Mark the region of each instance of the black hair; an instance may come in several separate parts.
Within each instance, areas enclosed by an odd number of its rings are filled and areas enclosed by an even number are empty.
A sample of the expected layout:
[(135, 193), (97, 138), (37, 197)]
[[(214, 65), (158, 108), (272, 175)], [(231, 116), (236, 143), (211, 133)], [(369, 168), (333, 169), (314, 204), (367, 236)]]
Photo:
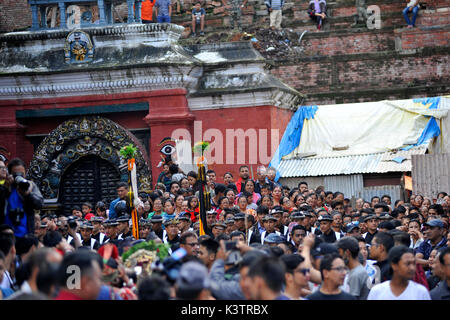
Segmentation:
[(414, 253), (413, 249), (409, 248), (408, 247), (403, 245), (398, 245), (400, 246), (396, 246), (391, 249), (388, 254), (388, 258), (389, 264), (398, 264), (404, 254), (409, 253), (414, 254)]
[(345, 251), (345, 250), (349, 250), (352, 257), (352, 258), (356, 259), (358, 256), (360, 250), (359, 247), (358, 241), (353, 237), (344, 237), (340, 239), (339, 239), (336, 244), (337, 248), (339, 249), (339, 248)]
[(296, 224), (298, 225), (296, 225), (292, 228), (291, 232), (292, 236), (294, 234), (296, 230), (304, 230), (305, 232), (307, 231), (305, 227), (302, 225)]
[(198, 177), (197, 173), (193, 171), (189, 171), (187, 175), (188, 177), (192, 177), (196, 179), (198, 179)]
[(225, 197), (220, 197), (218, 200), (218, 205), (220, 206), (222, 204), (223, 200), (228, 199), (228, 198), (224, 196)]
[(171, 174), (175, 174), (179, 172), (179, 168), (177, 164), (171, 164), (169, 167), (169, 171)]
[(209, 238), (208, 238), (200, 241), (199, 244), (200, 246), (204, 246), (207, 250), (209, 254), (216, 254), (219, 248), (219, 242), (213, 239)]
[(445, 259), (444, 261), (445, 255), (450, 254), (450, 247), (445, 247), (440, 249), (439, 250), (439, 260), (442, 265), (446, 264), (445, 263)]
[(55, 247), (62, 241), (62, 237), (60, 232), (55, 231), (51, 230), (53, 231), (49, 231), (44, 235), (43, 239), (43, 243), (45, 247)]
[(214, 190), (216, 195), (219, 193), (225, 193), (225, 192), (227, 189), (225, 185), (223, 184), (218, 183), (218, 185), (217, 183)]
[(164, 279), (158, 275), (153, 275), (140, 280), (137, 291), (138, 299), (141, 300), (170, 300), (170, 284)]
[(82, 206), (86, 206), (90, 208), (91, 210), (93, 207), (93, 205), (91, 203), (87, 202), (86, 202), (82, 204)]
[(221, 240), (228, 241), (232, 238), (227, 234), (226, 233), (222, 233), (218, 235), (215, 239), (216, 241), (220, 242)]
[(0, 233), (0, 252), (3, 252), (4, 255), (7, 256), (14, 245), (15, 244), (14, 237), (13, 235), (6, 233)]
[(390, 195), (385, 194), (385, 195), (382, 196), (381, 199), (385, 197), (386, 197), (391, 200), (392, 199)]
[(411, 210), (412, 212), (413, 210), (419, 212), (420, 212), (420, 209), (418, 207), (414, 206), (410, 207), (409, 211), (411, 214)]
[(123, 182), (119, 182), (117, 185), (116, 189), (118, 189), (124, 187), (126, 189), (128, 188), (128, 184), (127, 183), (122, 181)]
[(298, 183), (298, 188), (300, 188), (300, 185), (305, 184), (307, 187), (308, 185), (309, 184), (305, 181), (302, 181)]
[(331, 253), (329, 254), (325, 254), (320, 262), (320, 271), (322, 279), (324, 279), (324, 276), (323, 271), (326, 270), (331, 270), (334, 260), (338, 259), (342, 259), (340, 255), (337, 253)]
[(230, 172), (226, 172), (224, 175), (224, 176), (228, 174), (229, 175), (232, 177), (233, 177), (233, 174)]
[[(206, 172), (207, 175), (211, 173), (215, 173), (214, 174), (216, 173), (214, 170), (210, 169), (209, 168)], [(195, 2), (198, 3), (200, 3), (200, 1)]]
[(269, 214), (269, 209), (268, 207), (264, 205), (259, 205), (261, 206), (258, 206), (256, 211), (258, 216), (260, 214), (265, 214), (265, 215)]
[(12, 168), (18, 166), (24, 166), (22, 167), (26, 168), (26, 165), (24, 161), (19, 158), (15, 158), (11, 160), (10, 161), (8, 164), (8, 171), (11, 175), (12, 171)]
[(382, 208), (383, 210), (383, 212), (389, 212), (389, 208), (386, 204), (382, 203), (378, 203), (374, 205), (374, 209)]
[(374, 199), (378, 199), (376, 198), (380, 199), (380, 197), (378, 196), (373, 196), (371, 199), (371, 203)]
[(188, 231), (185, 232), (180, 235), (179, 242), (181, 244), (186, 244), (186, 242), (187, 238), (193, 237), (197, 238), (197, 236), (194, 232)]
[(176, 181), (172, 181), (169, 186), (169, 191), (171, 189), (173, 185), (178, 184), (176, 185), (180, 186), (180, 183)]
[(302, 263), (306, 260), (300, 255), (298, 254), (287, 254), (289, 255), (284, 255), (280, 258), (283, 263), (284, 263), (285, 267), (286, 273), (290, 273), (292, 274), (295, 269)]
[(240, 172), (242, 168), (246, 168), (249, 169), (248, 165), (241, 165), (239, 168), (239, 172)]
[(433, 209), (437, 211), (437, 213), (439, 216), (443, 216), (444, 215), (444, 211), (442, 205), (438, 204), (432, 204), (429, 208), (429, 209)]
[(375, 242), (380, 245), (382, 245), (385, 249), (386, 253), (388, 253), (391, 248), (394, 247), (395, 243), (394, 238), (389, 233), (385, 232), (378, 232), (374, 237)]
[(339, 201), (332, 201), (331, 206), (332, 209), (335, 209), (338, 205), (342, 205), (343, 207), (343, 202)]
[(403, 245), (409, 247), (411, 241), (410, 236), (408, 233), (395, 229), (391, 230), (390, 229), (389, 234), (393, 237), (395, 245), (399, 245), (397, 244)]
[(246, 215), (246, 220), (252, 224), (252, 226), (255, 222), (255, 219), (253, 215)]
[(19, 238), (18, 237), (15, 245), (16, 249), (16, 254), (20, 256), (21, 255), (26, 253), (30, 250), (33, 245), (37, 247), (38, 247), (39, 243), (39, 241), (37, 237), (33, 234), (27, 234), (23, 237)]
[(388, 221), (384, 221), (380, 223), (379, 222), (378, 228), (380, 229), (384, 229), (391, 230), (395, 229), (394, 224), (393, 226), (392, 222)]
[(370, 215), (370, 214), (374, 214), (374, 211), (372, 209), (366, 208), (365, 209), (361, 209), (360, 211), (361, 215), (362, 213), (366, 213)]
[(230, 233), (230, 238), (236, 237), (243, 236), (244, 240), (246, 238), (244, 233), (240, 231), (236, 230)]
[(274, 292), (280, 292), (285, 281), (284, 273), (285, 275), (285, 269), (284, 264), (279, 261), (278, 259), (270, 257), (264, 257), (253, 262), (248, 271), (248, 276), (251, 278), (259, 277), (263, 279), (269, 289)]

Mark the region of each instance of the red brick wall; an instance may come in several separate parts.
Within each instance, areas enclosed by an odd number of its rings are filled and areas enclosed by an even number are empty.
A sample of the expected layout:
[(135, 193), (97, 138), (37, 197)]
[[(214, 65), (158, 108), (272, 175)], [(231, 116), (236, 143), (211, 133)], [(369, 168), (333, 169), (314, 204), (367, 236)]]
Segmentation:
[(401, 48), (404, 50), (422, 48), (426, 47), (443, 46), (449, 46), (450, 42), (450, 30), (445, 30), (445, 29), (437, 31), (435, 30), (429, 31), (431, 30), (412, 29), (414, 30), (400, 30), (396, 31), (397, 36), (401, 37)]
[(28, 4), (27, 0), (0, 0), (0, 32), (12, 31), (18, 29), (23, 29), (31, 25), (31, 8)]
[(305, 61), (299, 62), (294, 65), (284, 65), (271, 69), (274, 75), (287, 84), (307, 94), (334, 91), (338, 90), (353, 91), (372, 89), (383, 89), (401, 88), (413, 85), (426, 85), (444, 83), (449, 81), (450, 67), (450, 57), (446, 55), (434, 55), (425, 57), (417, 56), (406, 56), (394, 55), (389, 57), (382, 56), (377, 59), (366, 60), (362, 58), (348, 61), (329, 60), (323, 61)]
[(366, 53), (390, 50), (394, 49), (394, 35), (390, 32), (385, 32), (381, 33), (370, 31), (372, 32), (349, 34), (343, 35), (339, 34), (325, 38), (319, 37), (309, 38), (305, 37), (304, 41), (302, 41), (302, 45), (307, 55), (314, 55), (327, 56), (341, 54), (347, 54)]

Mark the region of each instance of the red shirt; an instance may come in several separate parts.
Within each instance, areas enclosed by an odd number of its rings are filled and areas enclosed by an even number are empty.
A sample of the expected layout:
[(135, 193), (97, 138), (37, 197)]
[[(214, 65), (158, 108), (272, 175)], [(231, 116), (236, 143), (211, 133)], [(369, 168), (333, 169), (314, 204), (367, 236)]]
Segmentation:
[[(191, 215), (191, 219), (192, 223), (193, 223), (197, 222), (200, 208), (198, 206), (196, 209), (192, 211), (189, 210), (185, 211)], [(197, 213), (197, 217), (196, 215), (195, 213)]]
[(91, 213), (87, 213), (89, 214), (86, 214), (84, 218), (89, 221), (90, 221), (91, 218), (95, 216), (95, 215)]
[(61, 291), (60, 289), (58, 296), (53, 299), (55, 300), (83, 300), (83, 299), (76, 295), (66, 290), (62, 289)]

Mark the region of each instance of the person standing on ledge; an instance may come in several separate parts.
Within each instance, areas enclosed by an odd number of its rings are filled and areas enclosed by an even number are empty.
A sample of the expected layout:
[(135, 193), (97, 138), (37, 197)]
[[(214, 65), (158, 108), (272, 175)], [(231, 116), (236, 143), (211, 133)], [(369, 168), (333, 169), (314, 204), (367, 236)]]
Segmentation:
[(142, 0), (141, 13), (142, 23), (144, 24), (153, 23), (153, 8), (155, 4), (156, 0), (144, 0), (143, 2)]
[(171, 0), (156, 0), (156, 2), (154, 6), (156, 8), (157, 22), (160, 23), (171, 23), (171, 17), (172, 11)]

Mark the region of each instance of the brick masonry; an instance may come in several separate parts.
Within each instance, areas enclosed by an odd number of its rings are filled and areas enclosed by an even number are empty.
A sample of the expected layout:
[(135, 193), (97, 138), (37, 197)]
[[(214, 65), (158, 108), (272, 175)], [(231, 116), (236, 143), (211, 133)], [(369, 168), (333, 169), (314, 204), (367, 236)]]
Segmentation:
[[(415, 93), (410, 89), (416, 86), (423, 86), (423, 92), (439, 92), (448, 93), (450, 86), (449, 72), (450, 14), (450, 5), (447, 0), (435, 0), (432, 7), (420, 11), (417, 23), (418, 27), (412, 30), (404, 28), (405, 24), (401, 11), (405, 6), (405, 0), (366, 0), (368, 5), (379, 5), (382, 17), (382, 30), (353, 29), (349, 28), (355, 13), (354, 0), (338, 0), (329, 2), (328, 10), (329, 16), (328, 29), (317, 33), (306, 12), (308, 0), (287, 0), (283, 16), (283, 25), (299, 33), (308, 30), (301, 44), (304, 53), (292, 61), (272, 61), (273, 66), (271, 72), (287, 84), (312, 97), (306, 101), (325, 103), (340, 101), (367, 101), (372, 99), (372, 90), (377, 90), (379, 96), (384, 91), (387, 98), (406, 98)], [(26, 29), (31, 23), (31, 10), (26, 0), (1, 0), (0, 5), (0, 32)], [(206, 2), (206, 32), (218, 31), (229, 32), (230, 18), (230, 1), (217, 0)], [(262, 15), (265, 8), (262, 0), (250, 0), (242, 13), (242, 26), (257, 24), (265, 28), (268, 24), (268, 15)], [(193, 0), (184, 0), (185, 12), (173, 15), (173, 22), (185, 26), (187, 31), (182, 36), (189, 36), (191, 23), (190, 10)], [(122, 5), (116, 8), (122, 16), (126, 16), (126, 6)], [(357, 91), (367, 91), (366, 96), (357, 96)]]

